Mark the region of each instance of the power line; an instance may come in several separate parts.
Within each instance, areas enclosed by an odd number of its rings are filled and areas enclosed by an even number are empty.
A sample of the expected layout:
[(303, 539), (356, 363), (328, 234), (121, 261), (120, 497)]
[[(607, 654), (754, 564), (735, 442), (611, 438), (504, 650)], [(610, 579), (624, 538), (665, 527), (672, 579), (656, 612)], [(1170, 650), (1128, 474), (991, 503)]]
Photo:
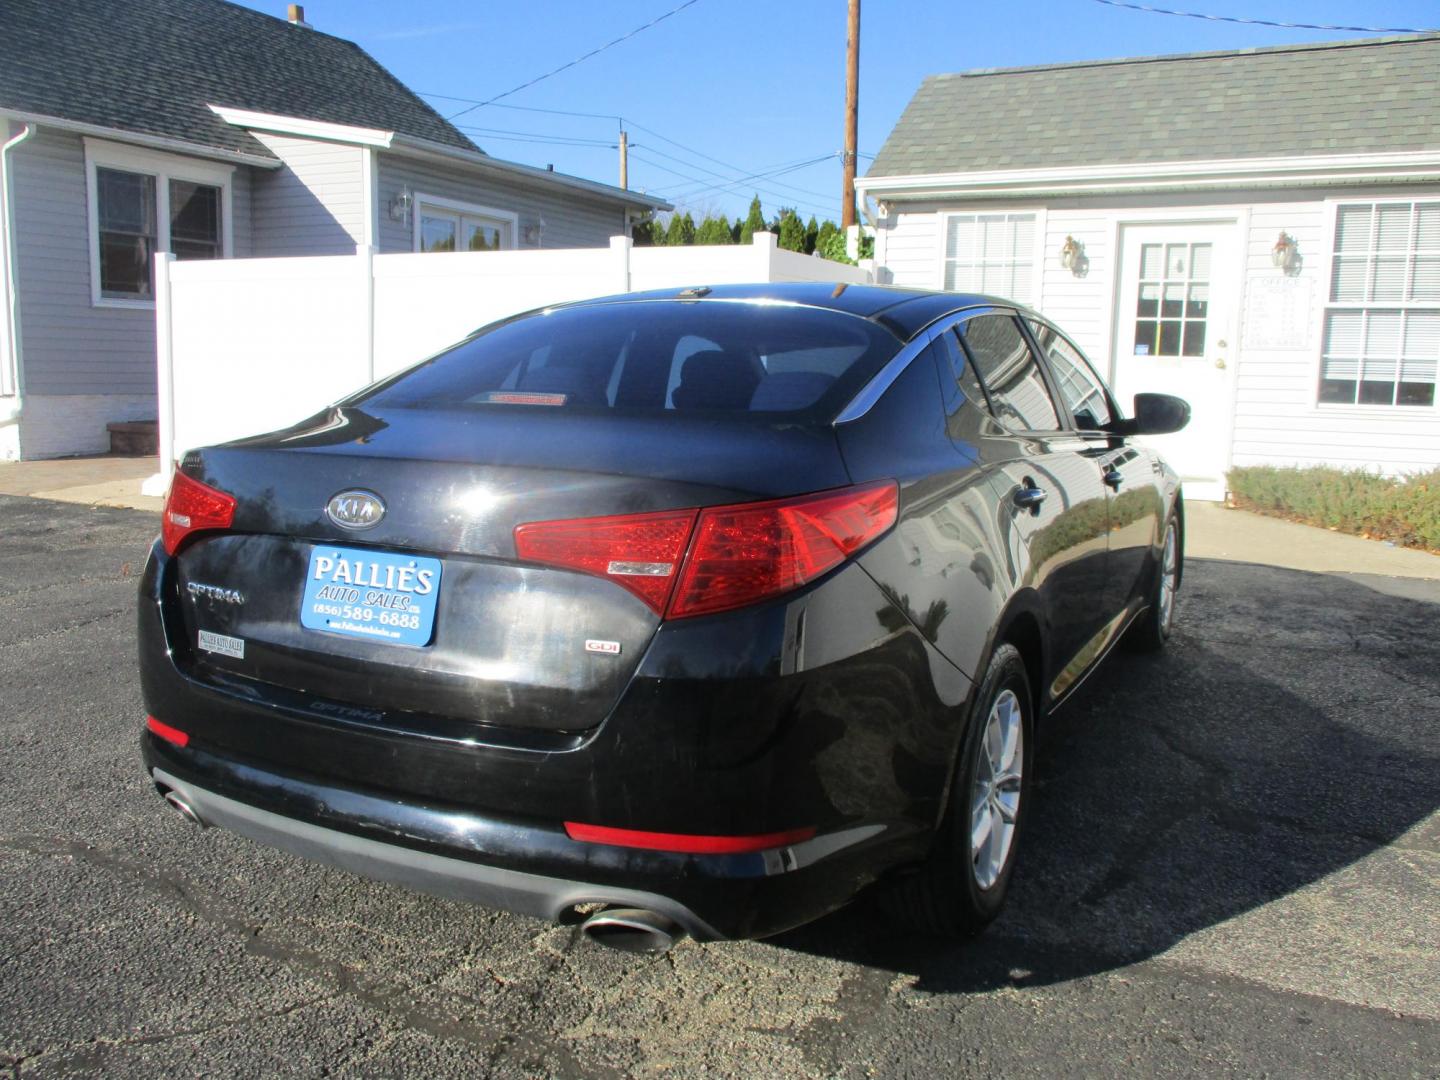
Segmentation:
[(1160, 8), (1121, 0), (1093, 0), (1103, 5), (1148, 13), (1185, 17), (1210, 21), (1262, 26), (1275, 28), (1377, 33), (1417, 34), (1440, 33), (1440, 30), (1432, 29), (1294, 23), (1243, 17), (1225, 16)]
[(464, 125), (458, 125), (462, 131), (480, 133), (492, 138), (512, 137), (508, 141), (544, 142), (559, 145), (568, 145), (615, 148), (615, 141), (610, 139), (596, 139), (559, 135), (543, 132), (538, 132), (509, 129), (501, 129)]
[[(731, 179), (727, 175), (704, 167), (666, 153), (652, 146), (645, 147), (649, 153), (658, 155), (669, 160), (703, 172), (722, 181)], [(793, 185), (776, 183), (775, 186), (802, 194), (814, 196), (823, 199), (830, 198), (827, 194), (807, 189), (803, 189)], [(733, 167), (731, 171), (739, 171)]]
[(836, 155), (832, 153), (814, 159), (806, 160), (717, 184), (675, 170), (638, 154), (630, 155), (644, 163), (687, 181), (704, 185), (697, 189), (673, 193), (666, 197), (678, 199), (688, 199), (714, 191), (728, 191), (750, 185), (757, 191), (762, 192), (784, 202), (829, 214), (834, 210), (834, 204), (819, 204), (804, 200), (798, 200), (784, 193), (774, 191), (752, 181), (767, 179), (835, 159)]
[(511, 104), (503, 104), (476, 99), (432, 92), (416, 91), (420, 96), (471, 104), (478, 106), (489, 105), (497, 108), (538, 113), (588, 118), (609, 119), (623, 124), (623, 118), (615, 114), (605, 114), (548, 108), (522, 106)]
[[(584, 118), (614, 120), (621, 126), (643, 132), (687, 153), (722, 166), (734, 173), (744, 174), (743, 168), (704, 153), (670, 138), (633, 120), (628, 121), (620, 115), (524, 106), (495, 103), (494, 107), (528, 112)], [(774, 186), (785, 191), (761, 189), (766, 194), (778, 199), (793, 199), (792, 192), (828, 200), (832, 197), (822, 193), (792, 185), (775, 182)], [(463, 131), (492, 132), (535, 136), (534, 140), (516, 138), (505, 140), (503, 135), (494, 135), (503, 141), (539, 141), (551, 137), (539, 132), (515, 132), (508, 129), (489, 129), (460, 125)], [(472, 104), (478, 106), (490, 104), (482, 100), (435, 92), (418, 91), (424, 97)], [(725, 175), (666, 153), (652, 146), (649, 152), (705, 172), (720, 179), (726, 179)], [(699, 178), (664, 170), (699, 183), (705, 182)], [(822, 206), (827, 204), (805, 203), (810, 207)], [(602, 144), (614, 148), (613, 141)], [(861, 154), (862, 157), (873, 158), (873, 155)], [(648, 163), (664, 169), (653, 161)]]
[(700, 1), (698, 0), (685, 0), (681, 4), (639, 27), (553, 70), (532, 79), (485, 101), (470, 106), (447, 118), (452, 121), (457, 118), (485, 105), (489, 105), (547, 79), (632, 38)]

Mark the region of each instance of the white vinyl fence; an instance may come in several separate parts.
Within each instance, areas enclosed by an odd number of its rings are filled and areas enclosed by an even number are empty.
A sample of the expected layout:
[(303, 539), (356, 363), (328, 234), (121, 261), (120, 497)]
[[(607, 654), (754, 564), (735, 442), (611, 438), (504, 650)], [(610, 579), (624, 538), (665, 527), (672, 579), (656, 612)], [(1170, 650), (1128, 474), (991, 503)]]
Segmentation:
[(277, 429), (305, 418), (356, 389), (430, 355), (494, 319), (544, 305), (623, 292), (706, 284), (794, 281), (870, 282), (868, 270), (777, 249), (774, 234), (757, 233), (751, 246), (634, 248), (628, 237), (613, 237), (610, 248), (376, 255), (366, 248), (348, 256), (179, 262), (162, 255), (157, 264), (157, 346), (159, 379), (160, 475), (147, 482), (146, 491), (164, 491), (173, 463), (189, 448)]

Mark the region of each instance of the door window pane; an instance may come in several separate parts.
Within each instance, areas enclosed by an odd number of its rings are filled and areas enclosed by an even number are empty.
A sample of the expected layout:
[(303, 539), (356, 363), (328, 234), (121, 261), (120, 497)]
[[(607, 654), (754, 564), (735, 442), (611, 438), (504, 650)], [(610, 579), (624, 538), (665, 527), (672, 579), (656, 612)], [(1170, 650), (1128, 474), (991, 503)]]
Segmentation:
[(972, 318), (963, 325), (962, 336), (977, 372), (986, 389), (997, 419), (1013, 430), (1054, 431), (1060, 428), (1057, 412), (1036, 360), (1013, 318), (1007, 315), (986, 315)]
[(1202, 356), (1205, 348), (1209, 282), (1213, 250), (1209, 243), (1141, 244), (1133, 353), (1138, 356), (1189, 357)]
[(152, 176), (98, 167), (96, 172), (101, 296), (112, 298), (148, 299), (152, 296), (151, 268), (156, 239), (156, 203), (155, 180)]
[(1030, 325), (1041, 350), (1046, 356), (1061, 395), (1075, 420), (1076, 427), (1082, 430), (1100, 430), (1113, 419), (1105, 392), (1098, 378), (1081, 352), (1053, 328), (1031, 320)]
[(178, 260), (219, 258), (222, 253), (221, 224), (221, 191), (220, 187), (177, 180), (169, 182), (171, 251)]

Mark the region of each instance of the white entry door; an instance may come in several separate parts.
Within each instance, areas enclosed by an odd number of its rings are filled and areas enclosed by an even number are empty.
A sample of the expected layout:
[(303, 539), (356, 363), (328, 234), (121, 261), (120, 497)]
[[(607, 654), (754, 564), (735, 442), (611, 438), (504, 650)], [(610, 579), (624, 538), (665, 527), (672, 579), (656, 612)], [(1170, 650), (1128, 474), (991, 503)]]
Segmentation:
[(1115, 394), (1128, 414), (1136, 392), (1160, 392), (1184, 398), (1192, 407), (1191, 423), (1182, 432), (1141, 440), (1159, 450), (1182, 477), (1187, 498), (1223, 500), (1230, 445), (1233, 365), (1238, 293), (1234, 272), (1238, 226), (1234, 223), (1125, 226), (1122, 235), (1112, 377)]

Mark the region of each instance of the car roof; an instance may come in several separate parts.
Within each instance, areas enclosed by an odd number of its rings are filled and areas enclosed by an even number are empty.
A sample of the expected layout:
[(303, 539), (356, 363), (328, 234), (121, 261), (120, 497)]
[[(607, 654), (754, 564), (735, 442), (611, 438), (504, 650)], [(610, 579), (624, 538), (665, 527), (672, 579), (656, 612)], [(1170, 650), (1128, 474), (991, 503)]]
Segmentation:
[(731, 284), (662, 289), (616, 295), (580, 301), (573, 307), (636, 302), (673, 301), (677, 302), (764, 301), (781, 302), (850, 314), (876, 322), (904, 342), (940, 317), (966, 308), (997, 305), (1019, 307), (1014, 302), (981, 294), (931, 291), (888, 286), (823, 282), (783, 282), (779, 283)]

